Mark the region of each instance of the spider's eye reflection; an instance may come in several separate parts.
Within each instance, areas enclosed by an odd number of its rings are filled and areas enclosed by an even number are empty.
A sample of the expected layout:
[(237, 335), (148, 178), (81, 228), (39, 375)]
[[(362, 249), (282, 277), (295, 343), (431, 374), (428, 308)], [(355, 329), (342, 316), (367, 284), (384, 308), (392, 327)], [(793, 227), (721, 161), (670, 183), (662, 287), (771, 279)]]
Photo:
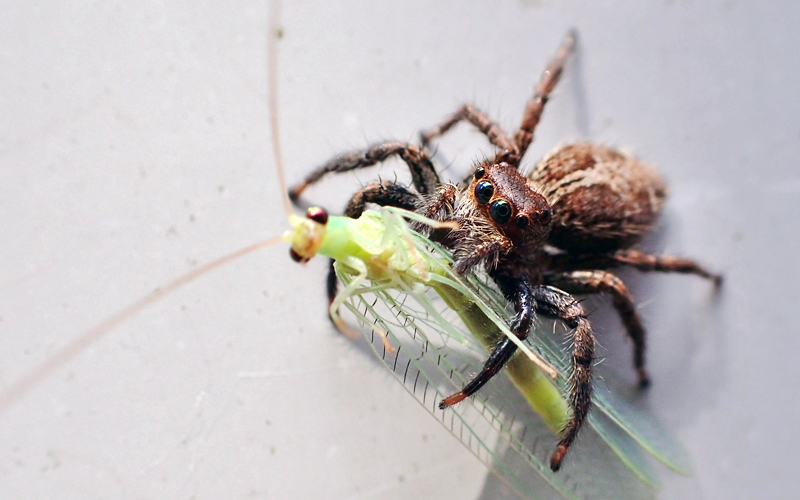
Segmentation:
[(474, 174), (475, 179), (479, 179), (481, 178), (485, 175), (485, 171), (484, 167), (480, 166), (475, 169)]
[(479, 203), (484, 204), (488, 203), (492, 196), (494, 191), (494, 188), (491, 182), (487, 181), (481, 181), (476, 185), (475, 190), (475, 195), (476, 199)]
[(511, 204), (505, 200), (497, 200), (491, 204), (490, 209), (490, 215), (494, 221), (500, 224), (504, 224), (510, 219), (512, 212)]
[(530, 223), (530, 219), (527, 215), (523, 214), (518, 214), (515, 218), (515, 222), (516, 226), (522, 229), (526, 228), (529, 224)]

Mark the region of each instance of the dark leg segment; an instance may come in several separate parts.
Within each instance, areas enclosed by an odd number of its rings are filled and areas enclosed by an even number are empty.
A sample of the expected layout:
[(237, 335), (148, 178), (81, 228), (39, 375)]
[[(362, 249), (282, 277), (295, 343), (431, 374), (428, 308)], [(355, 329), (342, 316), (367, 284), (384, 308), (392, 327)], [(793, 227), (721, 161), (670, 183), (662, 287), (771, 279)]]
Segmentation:
[(486, 114), (472, 104), (465, 104), (455, 113), (441, 124), (427, 131), (419, 133), (423, 147), (427, 147), (431, 140), (443, 135), (459, 122), (465, 120), (472, 124), (482, 133), (487, 136), (489, 142), (504, 151), (508, 151), (515, 149), (514, 144), (509, 138), (506, 132)]
[(400, 142), (386, 142), (374, 145), (366, 149), (343, 154), (334, 158), (314, 171), (306, 177), (304, 181), (289, 190), (289, 196), (293, 201), (297, 200), (306, 187), (318, 181), (328, 173), (339, 173), (371, 166), (384, 161), (393, 156), (399, 156), (410, 167), (413, 185), (420, 194), (433, 194), (436, 185), (440, 182), (434, 166), (427, 152), (409, 144)]
[(612, 257), (619, 264), (629, 265), (643, 271), (649, 271), (672, 272), (698, 275), (712, 281), (715, 286), (720, 286), (722, 281), (722, 276), (717, 274), (713, 274), (692, 260), (688, 259), (671, 256), (654, 256), (640, 251), (627, 249), (615, 252)]
[(643, 271), (672, 272), (697, 275), (712, 281), (715, 286), (720, 286), (722, 281), (722, 275), (712, 273), (693, 260), (668, 255), (656, 256), (636, 250), (628, 249), (617, 251), (613, 253), (573, 255), (569, 254), (552, 255), (549, 268), (553, 270), (567, 272), (582, 269), (604, 269), (628, 265)]
[(593, 271), (577, 271), (547, 277), (546, 282), (570, 293), (581, 294), (605, 292), (612, 294), (614, 306), (620, 316), (634, 347), (634, 365), (639, 378), (639, 387), (644, 388), (649, 385), (650, 380), (645, 368), (646, 333), (632, 297), (622, 280), (610, 272), (597, 270)]
[[(523, 341), (527, 336), (532, 324), (534, 311), (531, 286), (528, 277), (512, 278), (492, 275), (506, 298), (513, 302), (517, 315), (511, 327), (511, 332)], [(509, 338), (503, 338), (490, 355), (479, 373), (458, 392), (442, 400), (438, 406), (441, 410), (460, 402), (474, 394), (488, 382), (494, 375), (498, 373), (515, 352), (517, 347)]]
[(375, 181), (368, 184), (357, 191), (348, 202), (345, 208), (344, 215), (348, 217), (357, 219), (361, 216), (367, 203), (371, 203), (383, 206), (388, 206), (402, 208), (410, 211), (414, 211), (420, 203), (420, 196), (412, 192), (404, 186), (392, 181)]
[(569, 405), (572, 411), (570, 419), (562, 432), (562, 436), (557, 447), (550, 460), (550, 466), (553, 471), (558, 470), (565, 455), (572, 444), (588, 413), (591, 405), (592, 385), (592, 373), (595, 345), (594, 337), (591, 326), (582, 307), (577, 300), (568, 294), (556, 288), (545, 286), (541, 286), (533, 289), (533, 295), (538, 312), (560, 319), (574, 330), (572, 346), (572, 354), (573, 372), (570, 383)]
[(521, 160), (532, 141), (534, 131), (540, 120), (545, 105), (551, 93), (561, 76), (567, 58), (574, 48), (576, 37), (575, 31), (569, 33), (554, 57), (550, 62), (541, 77), (533, 97), (527, 104), (521, 125), (514, 135), (514, 149)]
[(450, 406), (454, 405), (473, 395), (487, 383), (492, 377), (498, 373), (516, 351), (517, 347), (510, 339), (504, 338), (490, 355), (479, 373), (474, 377), (464, 386), (462, 390), (451, 395), (440, 401), (439, 408), (443, 410)]

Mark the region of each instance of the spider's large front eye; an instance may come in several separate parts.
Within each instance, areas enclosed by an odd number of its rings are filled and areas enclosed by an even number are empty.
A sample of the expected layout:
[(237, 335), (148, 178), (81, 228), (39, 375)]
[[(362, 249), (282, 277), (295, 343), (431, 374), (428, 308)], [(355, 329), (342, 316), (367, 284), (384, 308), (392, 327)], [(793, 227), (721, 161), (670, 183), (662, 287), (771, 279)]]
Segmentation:
[(499, 224), (503, 224), (507, 222), (510, 218), (512, 213), (512, 208), (510, 203), (504, 200), (497, 200), (491, 204), (490, 209), (490, 214), (493, 220)]
[(494, 188), (492, 183), (488, 181), (482, 181), (477, 184), (475, 191), (475, 195), (476, 199), (479, 203), (484, 204), (488, 203), (492, 196), (494, 191)]

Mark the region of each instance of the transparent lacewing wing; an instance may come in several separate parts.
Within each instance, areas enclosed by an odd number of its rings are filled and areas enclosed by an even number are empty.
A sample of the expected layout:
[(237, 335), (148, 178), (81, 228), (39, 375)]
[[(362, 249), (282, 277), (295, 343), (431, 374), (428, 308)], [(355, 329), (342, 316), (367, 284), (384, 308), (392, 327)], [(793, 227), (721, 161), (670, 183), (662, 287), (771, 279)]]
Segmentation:
[[(521, 498), (550, 498), (555, 495), (565, 498), (644, 498), (654, 496), (659, 480), (646, 455), (651, 455), (679, 473), (689, 473), (690, 467), (686, 453), (655, 421), (596, 382), (593, 409), (564, 470), (554, 474), (548, 467), (548, 459), (556, 440), (552, 415), (541, 416), (531, 409), (536, 406), (542, 413), (542, 397), (563, 393), (570, 371), (569, 360), (563, 348), (564, 338), (536, 327), (527, 342), (532, 350), (557, 371), (557, 378), (553, 383), (524, 355), (518, 354), (504, 371), (510, 378), (497, 377), (473, 397), (447, 410), (438, 410), (438, 401), (462, 387), (481, 367), (487, 355), (485, 346), (494, 344), (501, 334), (508, 334), (506, 321), (512, 314), (502, 297), (484, 281), (473, 276), (463, 279), (450, 270), (450, 257), (445, 250), (407, 228), (398, 215), (404, 212), (393, 209), (383, 209), (384, 221), (396, 238), (401, 238), (413, 245), (429, 269), (431, 280), (424, 284), (415, 280), (365, 281), (357, 288), (348, 290), (345, 305), (366, 328), (367, 337), (376, 354), (413, 397), (492, 471), (498, 488), (512, 491)], [(346, 287), (352, 284), (353, 274), (347, 265), (337, 262), (337, 273)], [(551, 391), (525, 393), (529, 385), (554, 384)], [(563, 401), (554, 411), (565, 408)]]

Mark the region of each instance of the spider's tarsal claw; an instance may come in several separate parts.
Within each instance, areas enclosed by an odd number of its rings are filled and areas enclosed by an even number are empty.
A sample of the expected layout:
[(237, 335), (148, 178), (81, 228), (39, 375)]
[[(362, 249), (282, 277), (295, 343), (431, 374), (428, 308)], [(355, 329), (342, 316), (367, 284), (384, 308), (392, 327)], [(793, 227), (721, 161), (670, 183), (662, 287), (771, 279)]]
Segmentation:
[(467, 395), (462, 391), (456, 393), (443, 399), (439, 404), (439, 408), (443, 410), (460, 402), (466, 399)]
[(638, 387), (641, 391), (650, 387), (651, 381), (648, 374), (644, 368), (638, 368), (637, 373), (639, 378)]
[(302, 193), (308, 185), (308, 182), (304, 182), (288, 190), (288, 195), (290, 199), (293, 203), (296, 203)]
[(568, 449), (568, 446), (561, 444), (563, 445), (559, 445), (551, 457), (550, 462), (550, 467), (553, 472), (557, 472), (560, 468), (564, 457)]

